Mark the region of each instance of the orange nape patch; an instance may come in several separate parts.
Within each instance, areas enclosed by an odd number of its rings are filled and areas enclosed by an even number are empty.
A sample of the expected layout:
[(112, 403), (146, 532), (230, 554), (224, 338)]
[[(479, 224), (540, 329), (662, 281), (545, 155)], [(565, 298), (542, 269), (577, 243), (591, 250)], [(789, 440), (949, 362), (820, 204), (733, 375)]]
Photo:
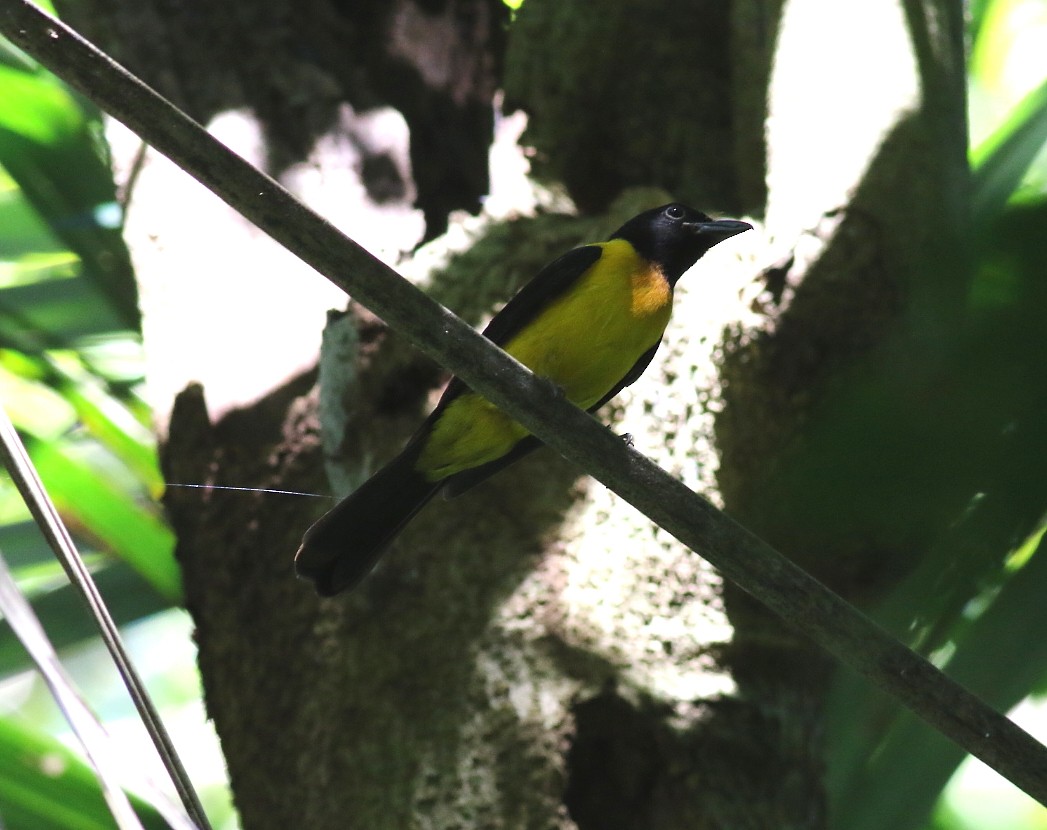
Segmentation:
[[(624, 379), (639, 359), (659, 342), (670, 317), (673, 291), (660, 268), (639, 255), (630, 243), (619, 239), (600, 244), (601, 257), (574, 281), (570, 288), (547, 305), (504, 346), (506, 351), (534, 372), (558, 385), (568, 399), (585, 410), (595, 405)], [(520, 425), (477, 394), (467, 393), (449, 403), (432, 427), (415, 467), (433, 482), (498, 459), (529, 433)]]
[(661, 268), (651, 262), (646, 269), (639, 269), (633, 272), (631, 279), (632, 285), (632, 316), (639, 320), (651, 317), (656, 318), (665, 313), (666, 309), (671, 310), (673, 291)]

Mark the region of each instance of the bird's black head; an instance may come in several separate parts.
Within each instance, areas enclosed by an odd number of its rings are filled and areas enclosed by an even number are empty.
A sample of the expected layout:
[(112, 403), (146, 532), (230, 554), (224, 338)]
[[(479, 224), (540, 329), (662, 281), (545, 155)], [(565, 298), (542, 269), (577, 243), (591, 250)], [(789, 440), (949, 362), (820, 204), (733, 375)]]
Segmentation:
[(660, 265), (667, 279), (673, 284), (700, 258), (710, 249), (721, 241), (752, 228), (749, 223), (733, 220), (713, 220), (705, 214), (678, 203), (672, 203), (640, 214), (629, 220), (611, 236), (631, 243), (642, 256)]

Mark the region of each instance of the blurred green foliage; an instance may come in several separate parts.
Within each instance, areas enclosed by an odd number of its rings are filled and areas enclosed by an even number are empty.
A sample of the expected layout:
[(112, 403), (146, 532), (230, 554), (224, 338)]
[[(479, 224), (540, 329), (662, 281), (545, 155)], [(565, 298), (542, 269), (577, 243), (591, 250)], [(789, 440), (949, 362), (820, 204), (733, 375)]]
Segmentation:
[[(136, 290), (99, 113), (7, 42), (0, 41), (0, 400), (17, 427), (48, 490), (88, 560), (116, 622), (129, 623), (178, 603), (181, 593), (179, 572), (173, 556), (174, 540), (156, 501), (162, 486), (148, 412), (136, 393), (143, 367)], [(110, 828), (113, 823), (90, 768), (39, 727), (10, 716), (0, 719), (0, 824), (9, 828)], [(96, 633), (81, 599), (71, 587), (7, 477), (0, 479), (0, 549), (53, 641), (60, 648), (90, 641)], [(31, 661), (4, 621), (0, 623), (0, 678), (14, 678), (31, 669)], [(167, 826), (151, 808), (137, 804), (147, 827)]]
[[(971, 5), (969, 87), (972, 184), (969, 239), (974, 260), (962, 302), (935, 341), (939, 385), (935, 400), (925, 402), (932, 415), (917, 432), (926, 446), (940, 444), (941, 457), (919, 465), (923, 471), (953, 467), (956, 472), (938, 485), (939, 495), (967, 496), (968, 502), (912, 573), (873, 613), (878, 620), (996, 708), (1006, 712), (1047, 687), (1047, 645), (1040, 633), (1047, 629), (1047, 552), (1042, 537), (1047, 505), (1047, 348), (1040, 333), (1047, 295), (1044, 265), (1047, 260), (1047, 13), (1044, 0), (986, 0)], [(997, 827), (1019, 830), (1047, 826), (1047, 812), (1001, 779), (990, 797), (993, 810), (970, 816), (971, 801), (958, 786), (940, 795), (965, 757), (956, 747), (881, 694), (841, 670), (830, 702), (827, 768), (833, 827), (848, 830)], [(891, 485), (912, 500), (914, 491), (899, 480)]]
[[(93, 772), (73, 753), (57, 741), (33, 727), (10, 718), (0, 719), (0, 812), (6, 829), (16, 830), (112, 830), (113, 819), (102, 797)], [(133, 800), (136, 810), (146, 830), (160, 830), (169, 827), (158, 813), (140, 800)]]

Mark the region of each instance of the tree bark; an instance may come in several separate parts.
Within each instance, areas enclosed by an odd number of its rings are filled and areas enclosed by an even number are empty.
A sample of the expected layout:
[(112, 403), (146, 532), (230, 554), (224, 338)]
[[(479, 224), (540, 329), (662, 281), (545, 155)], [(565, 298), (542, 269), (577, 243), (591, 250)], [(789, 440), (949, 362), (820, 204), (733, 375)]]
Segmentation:
[[(821, 707), (831, 668), (821, 654), (728, 590), (705, 564), (549, 452), (541, 452), (459, 500), (433, 504), (415, 520), (359, 592), (321, 602), (292, 577), (291, 556), (317, 505), (280, 495), (172, 492), (168, 500), (197, 634), (208, 709), (219, 731), (244, 827), (816, 828), (826, 826)], [(668, 194), (622, 187), (657, 184), (713, 213), (761, 209), (769, 172), (768, 221), (790, 263), (759, 273), (774, 249), (765, 235), (710, 255), (681, 283), (675, 316), (656, 366), (606, 414), (645, 451), (854, 598), (875, 595), (898, 578), (903, 551), (933, 532), (913, 519), (897, 539), (871, 523), (858, 462), (837, 473), (856, 498), (831, 501), (835, 523), (810, 472), (846, 458), (818, 413), (834, 409), (863, 362), (898, 353), (891, 340), (913, 313), (916, 278), (928, 261), (951, 256), (964, 177), (962, 46), (956, 9), (946, 2), (872, 3), (896, 36), (878, 59), (904, 69), (882, 82), (886, 104), (873, 112), (860, 95), (842, 96), (819, 122), (792, 110), (818, 90), (824, 67), (789, 83), (775, 63), (774, 116), (799, 131), (867, 141), (848, 161), (846, 181), (819, 179), (819, 158), (761, 140), (774, 50), (838, 40), (854, 48), (830, 67), (840, 77), (865, 78), (860, 24), (830, 15), (830, 4), (793, 0), (784, 19), (779, 3), (700, 4), (615, 2), (596, 15), (588, 4), (527, 0), (511, 28), (506, 79), (510, 100), (529, 110), (537, 167), (598, 218), (540, 217), (489, 226), (472, 250), (429, 278), (434, 295), (477, 321), (547, 260), (579, 242), (603, 238), (624, 219)], [(502, 55), (493, 3), (394, 4), (408, 37), (400, 43), (424, 80), (431, 55), (449, 54), (443, 78), (466, 79), (464, 97), (479, 101), (448, 136), (437, 129), (460, 85), (419, 90), (414, 109), (370, 86), (371, 100), (328, 66), (342, 35), (365, 50), (371, 19), (364, 15), (330, 29), (339, 7), (316, 2), (298, 14), (268, 6), (257, 30), (239, 9), (235, 26), (202, 27), (150, 5), (170, 40), (152, 53), (120, 10), (111, 47), (204, 117), (235, 101), (264, 116), (267, 160), (281, 170), (302, 157), (337, 100), (389, 102), (402, 109), (411, 129), (413, 174), (430, 233), (487, 186), (475, 169)], [(254, 403), (209, 414), (203, 397), (222, 396), (221, 377), (179, 395), (164, 446), (164, 470), (171, 481), (322, 491), (325, 460), (348, 482), (358, 481), (396, 451), (437, 395), (441, 376), (363, 310), (353, 307), (328, 329), (337, 348)], [(222, 54), (233, 32), (263, 39), (283, 30), (271, 20), (293, 20), (296, 38), (278, 38), (278, 54), (316, 47), (324, 59), (223, 71), (209, 90), (193, 53)], [(311, 92), (317, 64), (338, 81), (288, 125), (281, 78)], [(226, 381), (252, 362), (253, 346), (240, 346)], [(470, 185), (445, 188), (443, 182), (460, 174)], [(240, 91), (212, 101), (229, 82)]]

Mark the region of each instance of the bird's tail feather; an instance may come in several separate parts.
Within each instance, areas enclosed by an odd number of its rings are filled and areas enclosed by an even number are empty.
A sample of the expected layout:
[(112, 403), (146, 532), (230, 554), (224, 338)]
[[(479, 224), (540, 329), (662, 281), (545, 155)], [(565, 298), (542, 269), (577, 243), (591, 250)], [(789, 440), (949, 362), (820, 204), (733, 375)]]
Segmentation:
[(313, 580), (317, 592), (325, 597), (356, 586), (372, 569), (384, 550), (402, 528), (435, 494), (442, 482), (429, 482), (415, 467), (418, 450), (416, 442), (412, 442), (403, 452), (323, 516), (307, 530), (295, 558), (295, 566), (298, 576)]

